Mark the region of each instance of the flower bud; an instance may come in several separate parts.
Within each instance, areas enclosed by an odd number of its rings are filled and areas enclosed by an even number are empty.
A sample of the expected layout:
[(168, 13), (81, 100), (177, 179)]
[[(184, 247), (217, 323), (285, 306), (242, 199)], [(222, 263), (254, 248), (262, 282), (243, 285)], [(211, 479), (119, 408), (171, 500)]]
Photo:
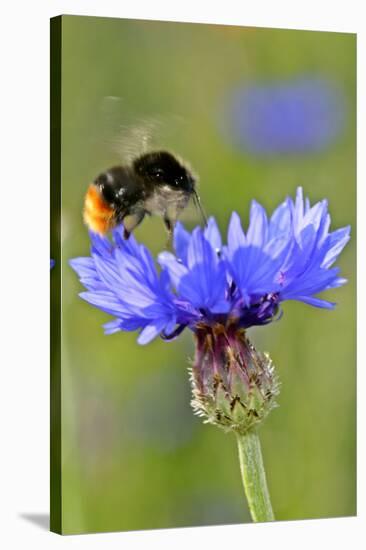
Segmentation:
[(194, 361), (191, 371), (191, 378), (193, 398), (191, 404), (196, 414), (205, 418), (204, 422), (219, 426), (227, 431), (232, 430), (241, 434), (258, 425), (276, 405), (275, 399), (279, 392), (279, 382), (271, 359), (268, 354), (257, 351), (249, 341), (244, 330), (234, 325), (228, 326), (217, 324), (213, 326), (203, 325), (198, 327), (195, 333), (196, 339), (196, 348)]

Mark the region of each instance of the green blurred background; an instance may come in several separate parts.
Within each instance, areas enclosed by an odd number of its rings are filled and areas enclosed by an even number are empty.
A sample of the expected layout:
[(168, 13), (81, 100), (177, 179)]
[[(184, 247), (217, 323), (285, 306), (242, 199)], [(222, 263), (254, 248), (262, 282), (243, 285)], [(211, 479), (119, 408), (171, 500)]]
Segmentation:
[[(346, 34), (63, 16), (62, 31), (62, 256), (54, 271), (62, 269), (62, 520), (64, 533), (94, 532), (250, 522), (241, 484), (235, 438), (201, 422), (190, 410), (190, 391), (187, 368), (194, 349), (190, 332), (169, 344), (158, 340), (145, 347), (138, 347), (134, 332), (105, 336), (101, 325), (111, 318), (77, 298), (81, 286), (66, 260), (89, 254), (89, 238), (80, 213), (87, 184), (100, 172), (121, 161), (124, 147), (143, 120), (154, 130), (154, 143), (169, 148), (188, 159), (200, 177), (200, 193), (207, 212), (215, 216), (224, 232), (232, 209), (238, 210), (246, 225), (250, 200), (255, 197), (270, 211), (300, 184), (313, 201), (328, 197), (333, 229), (351, 223), (352, 239), (338, 263), (349, 284), (326, 295), (339, 303), (333, 313), (294, 302), (285, 303), (282, 321), (249, 332), (259, 349), (268, 350), (277, 366), (282, 383), (279, 405), (261, 428), (262, 446), (276, 519), (280, 520), (355, 515), (356, 509), (355, 408), (355, 293), (356, 283), (355, 248), (356, 197), (355, 144), (356, 76), (355, 71), (356, 35)], [(345, 123), (342, 132), (328, 147), (312, 154), (250, 155), (229, 140), (230, 129), (222, 130), (227, 99), (234, 87), (257, 82), (288, 82), (304, 75), (325, 78), (337, 84), (344, 98)], [(135, 235), (156, 253), (163, 248), (167, 239), (160, 219), (146, 219)], [(190, 228), (200, 221), (193, 207), (182, 216)]]

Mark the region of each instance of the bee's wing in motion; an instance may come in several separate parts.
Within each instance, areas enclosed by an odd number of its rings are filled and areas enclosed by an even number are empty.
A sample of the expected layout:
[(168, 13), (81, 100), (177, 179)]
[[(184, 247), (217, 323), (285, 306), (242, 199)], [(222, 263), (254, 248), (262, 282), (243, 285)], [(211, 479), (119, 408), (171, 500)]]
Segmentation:
[(122, 162), (130, 164), (135, 158), (145, 153), (154, 148), (154, 129), (155, 125), (153, 121), (138, 120), (134, 125), (122, 124), (120, 125), (118, 133), (111, 139), (111, 144), (114, 152), (118, 154)]
[(133, 115), (126, 106), (123, 98), (116, 96), (107, 96), (102, 99), (100, 110), (100, 115), (102, 118), (101, 125), (104, 129), (104, 137), (102, 137), (108, 148), (118, 155), (119, 161), (123, 164), (129, 164), (137, 157), (152, 150), (169, 149), (169, 145), (172, 136), (178, 132), (184, 121), (182, 117), (173, 114), (165, 115), (160, 114), (143, 117)]

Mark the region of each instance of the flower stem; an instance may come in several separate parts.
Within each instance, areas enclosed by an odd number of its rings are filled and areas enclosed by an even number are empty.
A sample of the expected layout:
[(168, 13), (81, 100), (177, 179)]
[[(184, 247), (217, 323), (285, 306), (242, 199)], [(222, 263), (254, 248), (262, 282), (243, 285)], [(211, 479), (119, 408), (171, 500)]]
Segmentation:
[(256, 431), (251, 430), (243, 435), (237, 434), (239, 458), (243, 484), (248, 503), (251, 516), (254, 522), (261, 522), (274, 521), (274, 516), (270, 500), (262, 456), (259, 437)]

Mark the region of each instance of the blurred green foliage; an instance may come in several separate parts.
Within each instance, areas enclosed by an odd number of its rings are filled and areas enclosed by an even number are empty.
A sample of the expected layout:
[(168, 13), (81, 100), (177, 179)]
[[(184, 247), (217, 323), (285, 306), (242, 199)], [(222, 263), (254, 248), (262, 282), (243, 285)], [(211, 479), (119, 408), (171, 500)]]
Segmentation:
[[(247, 223), (250, 199), (256, 198), (270, 211), (300, 184), (313, 201), (328, 197), (333, 228), (352, 223), (352, 239), (339, 262), (349, 284), (326, 295), (339, 303), (334, 313), (298, 303), (285, 303), (282, 321), (249, 332), (259, 348), (270, 352), (283, 383), (278, 407), (261, 428), (262, 445), (274, 509), (278, 520), (354, 515), (356, 511), (355, 416), (355, 299), (356, 277), (355, 255), (356, 191), (355, 151), (356, 37), (349, 34), (138, 21), (70, 16), (63, 16), (62, 35), (62, 496), (63, 533), (74, 533), (250, 522), (241, 484), (235, 438), (205, 425), (191, 413), (187, 367), (194, 348), (189, 332), (170, 344), (158, 340), (143, 348), (136, 345), (136, 334), (122, 333), (105, 337), (101, 325), (110, 318), (77, 297), (81, 287), (66, 260), (89, 254), (89, 238), (80, 216), (86, 186), (97, 174), (122, 161), (115, 146), (120, 136), (128, 135), (129, 127), (144, 120), (160, 120), (155, 141), (187, 158), (200, 176), (200, 193), (207, 212), (216, 216), (224, 232), (231, 212), (235, 208)], [(296, 78), (305, 74), (329, 78), (341, 88), (346, 101), (346, 127), (332, 147), (312, 155), (286, 155), (264, 160), (234, 148), (220, 130), (226, 94), (237, 84)], [(163, 248), (167, 239), (160, 219), (146, 219), (135, 235), (156, 253)], [(190, 228), (200, 221), (193, 207), (183, 217)]]

